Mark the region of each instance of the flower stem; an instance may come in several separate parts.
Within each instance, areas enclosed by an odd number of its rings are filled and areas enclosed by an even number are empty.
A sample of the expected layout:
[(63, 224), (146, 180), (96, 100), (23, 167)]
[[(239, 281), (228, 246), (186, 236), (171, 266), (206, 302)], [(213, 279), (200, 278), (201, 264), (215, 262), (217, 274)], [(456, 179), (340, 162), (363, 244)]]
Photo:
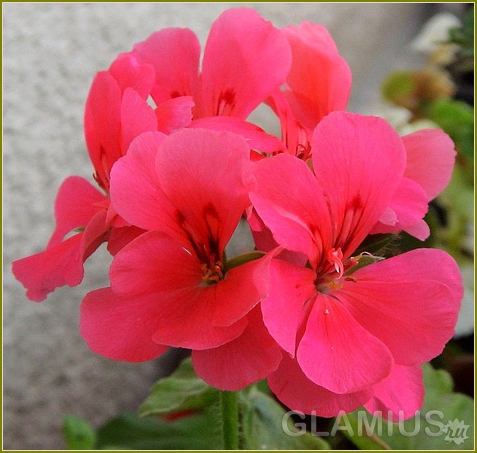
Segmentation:
[(238, 450), (238, 398), (237, 392), (221, 391), (220, 394), (222, 417), (222, 426), (223, 432), (224, 450)]

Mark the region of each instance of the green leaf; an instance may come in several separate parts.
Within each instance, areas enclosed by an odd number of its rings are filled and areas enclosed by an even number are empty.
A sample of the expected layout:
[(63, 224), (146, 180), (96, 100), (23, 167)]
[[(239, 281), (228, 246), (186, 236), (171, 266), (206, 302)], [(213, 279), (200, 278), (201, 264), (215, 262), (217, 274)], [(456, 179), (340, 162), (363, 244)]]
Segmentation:
[(241, 391), (242, 401), (245, 407), (243, 418), (243, 430), (245, 445), (245, 449), (260, 450), (328, 450), (330, 447), (328, 443), (320, 437), (312, 435), (304, 429), (300, 430), (295, 427), (293, 421), (289, 415), (274, 399), (258, 390), (253, 388), (245, 393)]
[(459, 450), (472, 449), (474, 440), (474, 429), (473, 400), (468, 396), (452, 392), (452, 381), (450, 376), (445, 370), (435, 370), (428, 364), (423, 365), (426, 393), (424, 406), (414, 418), (398, 423), (389, 423), (379, 417), (373, 417), (362, 408), (341, 418), (342, 432), (356, 445), (362, 449), (382, 449), (387, 447), (392, 449), (407, 450)]
[(152, 388), (150, 394), (139, 409), (140, 416), (162, 415), (169, 414), (176, 412), (201, 409), (209, 406), (219, 400), (219, 391), (211, 387), (199, 378), (194, 372), (191, 359), (189, 358), (182, 362), (178, 369), (169, 377), (159, 380)]
[(65, 442), (68, 449), (73, 450), (90, 450), (95, 448), (96, 438), (96, 433), (87, 421), (75, 416), (69, 415), (64, 417), (63, 424), (63, 433)]
[(220, 424), (218, 407), (212, 406), (193, 415), (187, 416), (173, 422), (152, 418), (146, 418), (140, 417), (135, 414), (125, 414), (110, 421), (98, 430), (97, 436), (98, 440), (97, 444), (100, 449), (145, 450), (197, 450), (220, 449), (222, 440), (220, 430)]
[(227, 261), (225, 266), (227, 270), (234, 268), (251, 261), (256, 260), (264, 256), (266, 254), (263, 252), (258, 251), (254, 251), (252, 252), (251, 252), (239, 255)]
[(431, 102), (428, 107), (427, 113), (427, 117), (432, 121), (439, 125), (454, 141), (459, 151), (471, 162), (473, 162), (474, 120), (474, 112), (472, 107), (461, 101), (444, 98), (440, 98)]

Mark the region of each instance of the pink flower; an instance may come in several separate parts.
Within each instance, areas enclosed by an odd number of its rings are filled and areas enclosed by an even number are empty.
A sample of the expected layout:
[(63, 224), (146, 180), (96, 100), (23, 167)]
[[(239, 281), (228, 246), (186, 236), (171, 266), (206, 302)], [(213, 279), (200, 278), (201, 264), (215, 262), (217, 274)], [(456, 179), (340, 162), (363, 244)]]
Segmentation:
[[(109, 250), (114, 254), (142, 231), (129, 227), (109, 206), (108, 196), (111, 170), (116, 161), (125, 154), (132, 140), (143, 132), (158, 131), (168, 134), (177, 129), (185, 127), (225, 130), (240, 134), (247, 138), (249, 147), (267, 153), (274, 153), (286, 148), (281, 141), (245, 119), (256, 107), (278, 89), (287, 79), (298, 94), (302, 93), (301, 83), (295, 80), (304, 57), (291, 37), (293, 33), (292, 29), (277, 30), (254, 10), (242, 8), (225, 11), (213, 25), (205, 48), (201, 71), (199, 75), (200, 47), (196, 36), (188, 29), (168, 28), (153, 34), (145, 41), (136, 45), (132, 52), (120, 54), (106, 71), (99, 71), (93, 81), (86, 103), (84, 121), (85, 136), (89, 154), (95, 170), (94, 177), (100, 187), (107, 193), (105, 197), (92, 188), (85, 189), (87, 182), (78, 178), (69, 179), (60, 191), (55, 212), (57, 227), (46, 250), (13, 263), (13, 272), (27, 289), (27, 296), (37, 301), (45, 299), (48, 293), (63, 285), (78, 285), (83, 279), (83, 262), (101, 242), (107, 240)], [(312, 39), (318, 38), (322, 56), (315, 58), (326, 66), (328, 47), (331, 42), (325, 31), (317, 32), (315, 37), (302, 24), (303, 38), (308, 40), (306, 45), (313, 47)], [(64, 218), (77, 210), (91, 214), (74, 223), (70, 230), (64, 228), (70, 224)], [(63, 242), (63, 238), (74, 229), (84, 229), (87, 235), (79, 233)], [(80, 195), (84, 190), (91, 195), (91, 204)], [(292, 49), (295, 55), (295, 63), (290, 72)], [(326, 97), (327, 89), (321, 89), (319, 99)], [(104, 222), (92, 218), (100, 212)], [(94, 226), (88, 227), (90, 221)]]
[(299, 26), (288, 26), (283, 28), (282, 32), (288, 40), (292, 54), (292, 64), (286, 80), (286, 86), (284, 90), (274, 92), (270, 101), (272, 107), (279, 117), (282, 130), (282, 138), (286, 145), (287, 151), (305, 160), (310, 157), (310, 143), (312, 132), (321, 119), (332, 111), (345, 110), (348, 102), (351, 89), (351, 72), (347, 63), (339, 54), (335, 42), (325, 27), (321, 25), (303, 21)]
[(250, 147), (266, 152), (275, 152), (284, 148), (281, 141), (245, 120), (253, 110), (284, 83), (290, 68), (291, 58), (289, 45), (285, 36), (269, 22), (265, 21), (255, 10), (245, 8), (229, 9), (221, 14), (211, 27), (205, 48), (199, 73), (200, 45), (197, 37), (191, 30), (180, 28), (168, 28), (156, 32), (143, 42), (135, 45), (132, 54), (143, 64), (152, 65), (156, 77), (150, 94), (157, 105), (183, 97), (191, 97), (194, 103), (192, 127), (220, 130), (226, 130), (243, 135), (249, 140)]
[[(15, 276), (27, 289), (27, 297), (35, 301), (42, 301), (56, 288), (64, 285), (75, 286), (81, 283), (84, 274), (83, 263), (104, 241), (108, 241), (108, 249), (115, 254), (122, 246), (141, 233), (140, 229), (128, 225), (111, 210), (108, 196), (110, 171), (113, 165), (126, 151), (130, 141), (137, 135), (147, 130), (157, 130), (157, 123), (154, 112), (147, 104), (146, 98), (152, 86), (154, 73), (152, 67), (138, 64), (131, 55), (120, 55), (113, 63), (108, 71), (99, 72), (94, 79), (86, 104), (85, 113), (85, 135), (91, 160), (95, 170), (95, 179), (106, 194), (101, 193), (83, 178), (76, 176), (68, 177), (59, 189), (55, 204), (56, 227), (45, 250), (13, 262), (12, 269)], [(71, 238), (66, 236), (73, 232)]]
[(164, 351), (165, 345), (193, 349), (193, 361), (200, 376), (218, 388), (236, 390), (265, 377), (278, 366), (281, 356), (280, 350), (263, 325), (260, 310), (252, 310), (268, 293), (268, 268), (271, 254), (232, 268), (225, 255), (225, 248), (249, 202), (248, 194), (243, 180), (250, 171), (249, 148), (245, 140), (233, 134), (195, 129), (185, 129), (166, 137), (159, 133), (145, 133), (133, 141), (127, 155), (116, 163), (111, 173), (111, 197), (114, 208), (125, 220), (139, 228), (150, 230), (128, 244), (115, 256), (110, 271), (111, 287), (89, 293), (83, 301), (81, 312), (81, 333), (92, 350), (107, 357), (129, 361), (150, 360)]
[[(285, 89), (274, 92), (268, 101), (280, 120), (282, 132), (282, 139), (286, 146), (286, 151), (306, 161), (310, 159), (312, 154), (311, 139), (313, 131), (322, 118), (332, 112), (346, 109), (351, 89), (351, 72), (345, 60), (339, 55), (337, 47), (325, 27), (315, 24), (304, 22), (297, 27), (289, 26), (282, 29), (289, 42), (292, 53), (292, 62)], [(370, 233), (395, 233), (405, 231), (421, 240), (425, 239), (430, 235), (429, 227), (423, 219), (428, 209), (428, 203), (444, 189), (450, 180), (456, 154), (452, 140), (442, 131), (437, 129), (430, 129), (410, 134), (402, 138), (407, 154), (406, 170), (394, 197)]]
[[(363, 256), (351, 256), (380, 218), (399, 189), (406, 170), (406, 151), (401, 139), (386, 122), (378, 118), (335, 112), (322, 119), (315, 130), (312, 140), (314, 174), (303, 161), (285, 153), (256, 163), (250, 197), (254, 207), (278, 244), (305, 257), (308, 266), (297, 266), (281, 259), (273, 259), (271, 267), (269, 296), (261, 303), (264, 322), (271, 334), (286, 353), (280, 367), (269, 376), (270, 387), (282, 401), (293, 409), (329, 416), (336, 415), (339, 410), (351, 411), (366, 403), (371, 410), (385, 406), (393, 411), (402, 410), (409, 416), (423, 402), (419, 365), (438, 355), (453, 334), (463, 289), (457, 263), (443, 251), (420, 249), (354, 270)], [(407, 387), (400, 399), (398, 390)], [(392, 387), (398, 381), (402, 386)]]

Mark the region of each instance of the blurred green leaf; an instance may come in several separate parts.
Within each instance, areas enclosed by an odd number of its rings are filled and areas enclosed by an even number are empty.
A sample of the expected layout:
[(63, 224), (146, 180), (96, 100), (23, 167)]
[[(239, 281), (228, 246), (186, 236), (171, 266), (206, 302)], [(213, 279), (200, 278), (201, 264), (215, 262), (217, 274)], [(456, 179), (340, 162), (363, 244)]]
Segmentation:
[(252, 388), (246, 395), (245, 399), (243, 398), (245, 394), (241, 391), (242, 403), (245, 407), (243, 417), (244, 449), (261, 450), (326, 450), (330, 449), (329, 444), (324, 440), (318, 436), (314, 436), (304, 430), (298, 430), (295, 426), (292, 419), (282, 407), (271, 397), (263, 393), (256, 388)]
[(64, 416), (63, 425), (63, 433), (66, 447), (71, 450), (90, 450), (95, 448), (96, 438), (96, 433), (88, 422), (78, 417), (70, 415)]
[(428, 106), (427, 111), (427, 117), (441, 127), (455, 142), (457, 147), (470, 162), (473, 162), (474, 156), (474, 150), (473, 146), (474, 138), (474, 112), (472, 107), (461, 101), (444, 98), (440, 98), (431, 102)]
[[(373, 417), (363, 409), (344, 416), (341, 421), (343, 432), (351, 441), (361, 449), (382, 449), (387, 447), (400, 450), (467, 450), (473, 448), (474, 438), (474, 403), (471, 397), (461, 394), (452, 392), (452, 379), (446, 371), (433, 369), (431, 365), (423, 364), (426, 392), (424, 405), (417, 416), (408, 420), (398, 423), (389, 423), (377, 417)], [(366, 427), (372, 428), (367, 431)]]
[(220, 429), (220, 412), (216, 406), (212, 406), (197, 413), (172, 422), (151, 418), (140, 417), (135, 414), (128, 414), (122, 415), (110, 421), (98, 430), (97, 437), (97, 444), (100, 449), (153, 450), (199, 450), (218, 449), (222, 448), (222, 439)]
[(211, 405), (219, 400), (219, 391), (211, 387), (195, 374), (190, 357), (182, 362), (178, 369), (169, 377), (159, 380), (153, 387), (148, 397), (139, 409), (139, 415), (144, 416), (170, 414), (176, 412), (201, 409)]

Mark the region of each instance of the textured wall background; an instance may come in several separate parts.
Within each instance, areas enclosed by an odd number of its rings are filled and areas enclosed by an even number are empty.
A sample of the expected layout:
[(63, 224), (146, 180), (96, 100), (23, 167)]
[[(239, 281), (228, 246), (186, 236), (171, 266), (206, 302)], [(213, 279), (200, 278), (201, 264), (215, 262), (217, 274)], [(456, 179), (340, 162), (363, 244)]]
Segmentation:
[[(239, 3), (89, 3), (85, 4), (3, 3), (4, 36), (4, 362), (4, 449), (57, 449), (63, 447), (60, 428), (64, 414), (69, 413), (88, 418), (96, 425), (121, 411), (135, 410), (160, 372), (160, 363), (149, 363), (137, 365), (112, 362), (96, 356), (89, 351), (78, 334), (78, 308), (83, 295), (91, 289), (106, 285), (107, 252), (99, 253), (87, 263), (85, 283), (79, 287), (58, 289), (42, 305), (26, 301), (23, 287), (11, 276), (11, 261), (43, 249), (53, 229), (53, 204), (58, 186), (68, 175), (75, 174), (91, 179), (92, 169), (85, 150), (82, 128), (83, 105), (93, 76), (99, 70), (107, 68), (117, 53), (129, 50), (135, 42), (144, 40), (151, 32), (164, 27), (179, 26), (192, 28), (204, 43), (210, 26), (220, 12)], [(307, 20), (324, 24), (329, 28), (340, 50), (351, 66), (355, 77), (351, 110), (371, 112), (379, 96), (378, 86), (385, 74), (409, 57), (405, 46), (436, 6), (429, 4), (399, 4), (247, 3), (278, 27)]]

